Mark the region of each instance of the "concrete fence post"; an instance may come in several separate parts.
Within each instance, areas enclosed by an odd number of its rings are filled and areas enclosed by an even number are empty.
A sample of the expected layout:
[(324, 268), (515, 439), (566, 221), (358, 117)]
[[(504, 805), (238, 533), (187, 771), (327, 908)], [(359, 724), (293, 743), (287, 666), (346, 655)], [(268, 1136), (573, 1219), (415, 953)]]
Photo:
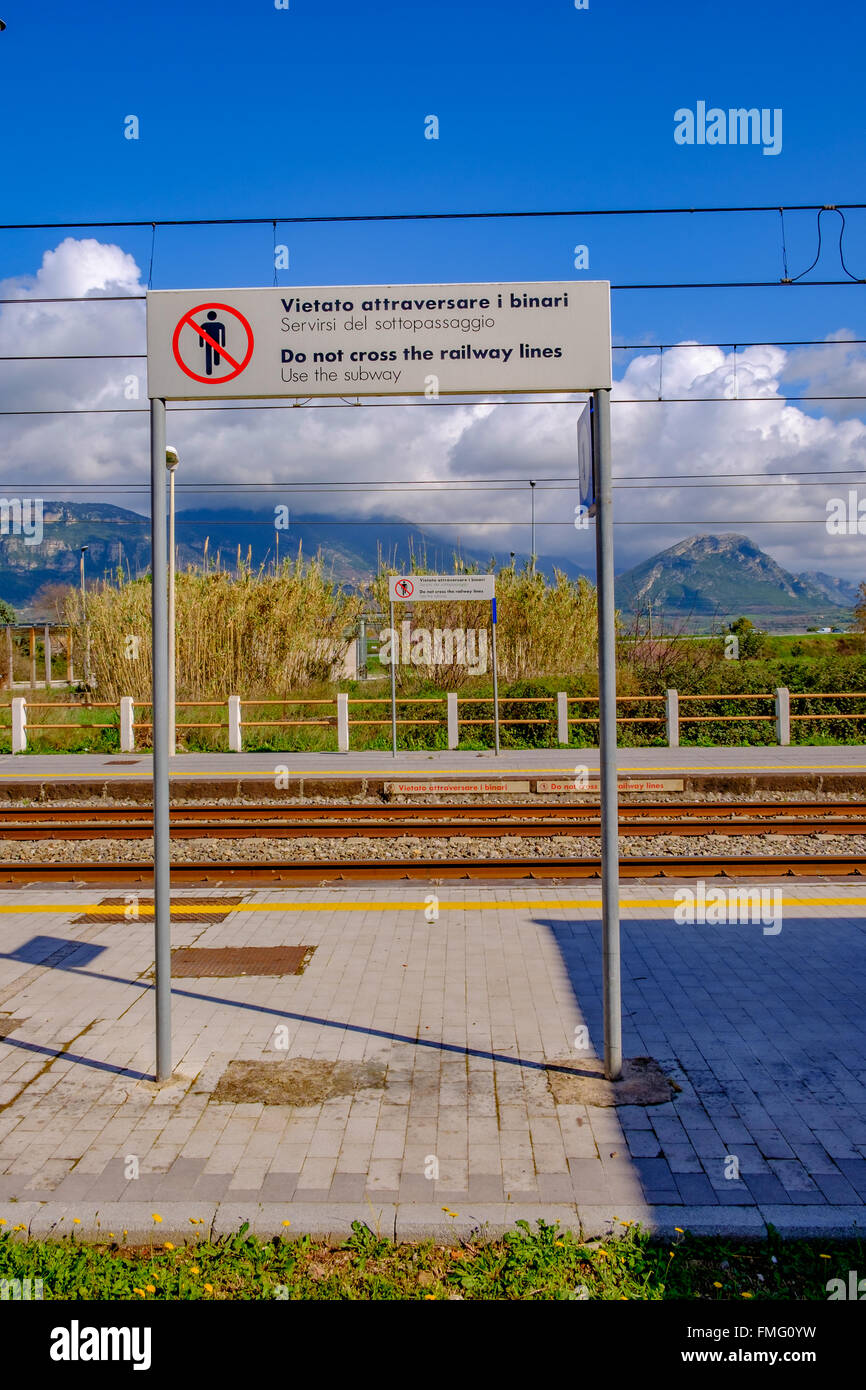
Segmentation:
[(26, 726), (26, 699), (22, 697), (12, 699), (12, 754), (25, 752), (27, 747)]
[(458, 698), (456, 693), (447, 693), (447, 745), (449, 750), (457, 749), (459, 741), (458, 710)]
[(778, 745), (785, 746), (790, 746), (790, 696), (788, 688), (777, 688), (775, 692), (775, 710), (776, 734)]
[(120, 751), (125, 752), (134, 752), (134, 697), (121, 697), (120, 704)]
[(667, 689), (666, 694), (665, 713), (667, 737), (667, 745), (672, 748), (679, 747), (679, 724), (678, 693), (677, 689)]
[(230, 695), (228, 702), (228, 731), (229, 747), (231, 751), (242, 752), (241, 698), (236, 695)]
[(338, 752), (349, 753), (349, 716), (348, 693), (338, 692), (337, 698)]
[(558, 744), (567, 746), (569, 742), (568, 697), (566, 692), (557, 692), (556, 698), (557, 708), (557, 738)]

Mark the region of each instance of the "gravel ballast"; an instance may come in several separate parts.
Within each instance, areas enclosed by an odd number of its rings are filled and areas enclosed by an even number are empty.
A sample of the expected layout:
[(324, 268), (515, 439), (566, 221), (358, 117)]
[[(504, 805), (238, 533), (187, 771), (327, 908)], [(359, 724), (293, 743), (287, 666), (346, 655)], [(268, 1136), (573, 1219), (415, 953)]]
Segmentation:
[[(520, 836), (504, 834), (500, 837), (447, 836), (440, 839), (407, 836), (374, 838), (363, 836), (340, 838), (300, 837), (291, 841), (268, 838), (212, 840), (206, 838), (171, 841), (171, 858), (174, 863), (282, 863), (432, 859), (474, 859), (491, 861), (514, 858), (597, 859), (601, 853), (599, 836)], [(677, 856), (716, 859), (727, 856), (858, 855), (866, 859), (866, 835), (819, 834), (790, 836), (773, 832), (761, 835), (712, 835), (688, 837), (671, 834), (652, 836), (620, 836), (620, 852), (623, 857)], [(150, 838), (134, 840), (110, 839), (61, 841), (0, 841), (0, 862), (9, 864), (126, 863), (152, 860), (154, 841)]]

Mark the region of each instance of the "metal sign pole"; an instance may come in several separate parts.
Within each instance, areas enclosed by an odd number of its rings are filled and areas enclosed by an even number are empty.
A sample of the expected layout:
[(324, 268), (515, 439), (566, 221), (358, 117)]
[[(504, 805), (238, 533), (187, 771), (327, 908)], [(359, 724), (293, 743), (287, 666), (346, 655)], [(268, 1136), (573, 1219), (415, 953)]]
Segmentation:
[(615, 611), (613, 551), (610, 413), (610, 389), (594, 391), (596, 530), (598, 628), (600, 787), (601, 825), (603, 970), (604, 1029), (604, 1064), (606, 1077), (613, 1081), (620, 1079), (622, 1068), (622, 1028), (620, 950), (617, 754)]
[(166, 409), (164, 399), (154, 398), (151, 402), (151, 499), (153, 787), (155, 975), (156, 1037), (156, 1081), (166, 1080), (171, 1074), (171, 941), (169, 792), (168, 625), (166, 525)]
[(500, 751), (500, 738), (498, 692), (497, 657), (497, 642), (496, 638), (497, 628), (497, 619), (496, 600), (495, 595), (491, 601), (492, 623), (492, 667), (494, 698), (494, 720), (495, 742), (495, 753), (498, 757)]
[(390, 603), (391, 660), (391, 708), (392, 730), (392, 757), (397, 758), (397, 727), (396, 704), (396, 661), (399, 649), (399, 640), (394, 623), (394, 604), (393, 599)]

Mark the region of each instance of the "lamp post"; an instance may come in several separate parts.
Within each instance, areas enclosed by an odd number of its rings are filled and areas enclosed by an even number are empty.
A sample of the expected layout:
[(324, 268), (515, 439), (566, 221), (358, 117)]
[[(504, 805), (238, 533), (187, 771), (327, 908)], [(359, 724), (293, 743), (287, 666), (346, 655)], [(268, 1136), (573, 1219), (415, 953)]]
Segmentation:
[(84, 632), (85, 644), (84, 678), (89, 691), (90, 679), (90, 636), (87, 622), (85, 576), (85, 554), (89, 549), (89, 545), (81, 545), (80, 550), (80, 583), (82, 628)]
[(529, 482), (531, 493), (531, 563), (532, 573), (535, 574), (536, 562), (535, 518), (535, 511), (534, 490), (536, 485), (535, 481), (531, 480)]
[(176, 692), (175, 661), (176, 647), (175, 622), (175, 470), (179, 462), (178, 451), (171, 446), (166, 446), (166, 464), (169, 474), (169, 526), (168, 551), (168, 744), (170, 755), (176, 754)]

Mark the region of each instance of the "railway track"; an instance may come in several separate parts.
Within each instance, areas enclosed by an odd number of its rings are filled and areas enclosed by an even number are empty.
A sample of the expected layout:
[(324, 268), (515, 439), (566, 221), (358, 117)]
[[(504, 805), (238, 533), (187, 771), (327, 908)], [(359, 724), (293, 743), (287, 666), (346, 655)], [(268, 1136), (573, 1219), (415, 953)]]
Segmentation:
[[(394, 805), (294, 805), (229, 807), (216, 805), (171, 808), (171, 832), (175, 839), (406, 837), (439, 839), (447, 837), (499, 838), (505, 835), (521, 836), (600, 835), (598, 805), (551, 803), (526, 804)], [(645, 837), (674, 832), (680, 836), (837, 833), (848, 834), (866, 832), (866, 802), (749, 802), (729, 803), (683, 802), (633, 804), (620, 806), (620, 833)], [(0, 820), (0, 840), (146, 839), (153, 833), (151, 807), (13, 808)]]
[[(602, 861), (596, 857), (576, 859), (538, 857), (489, 860), (455, 859), (357, 861), (254, 863), (183, 862), (171, 865), (172, 886), (210, 887), (279, 885), (318, 886), (333, 882), (423, 881), (428, 882), (529, 880), (550, 882), (600, 878)], [(724, 855), (719, 857), (665, 856), (621, 858), (619, 869), (620, 879), (670, 879), (814, 877), (866, 876), (866, 862), (859, 855), (797, 856)], [(0, 863), (0, 888), (50, 882), (68, 886), (108, 886), (116, 883), (152, 889), (153, 869), (148, 861), (117, 864), (86, 863), (72, 864)]]

